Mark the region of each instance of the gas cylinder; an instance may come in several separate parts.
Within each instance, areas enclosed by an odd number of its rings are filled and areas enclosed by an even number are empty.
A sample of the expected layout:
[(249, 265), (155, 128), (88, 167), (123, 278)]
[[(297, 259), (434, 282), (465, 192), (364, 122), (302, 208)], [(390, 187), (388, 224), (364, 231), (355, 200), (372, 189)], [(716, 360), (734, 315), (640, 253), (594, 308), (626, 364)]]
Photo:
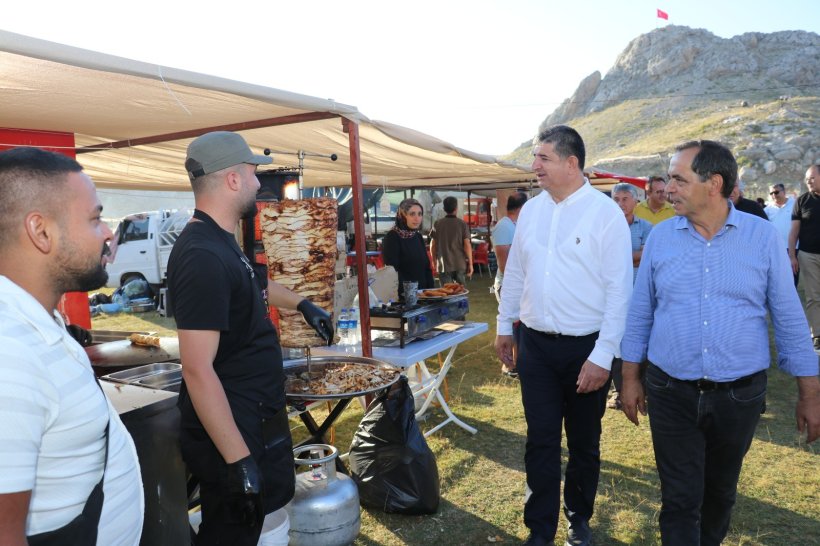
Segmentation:
[(290, 521), (290, 546), (341, 546), (351, 544), (359, 534), (361, 521), (358, 491), (354, 481), (348, 476), (336, 473), (336, 460), (339, 452), (334, 446), (322, 444), (300, 446), (293, 451), (296, 467), (307, 466), (308, 470), (296, 475), (295, 495), (285, 508), (288, 513)]

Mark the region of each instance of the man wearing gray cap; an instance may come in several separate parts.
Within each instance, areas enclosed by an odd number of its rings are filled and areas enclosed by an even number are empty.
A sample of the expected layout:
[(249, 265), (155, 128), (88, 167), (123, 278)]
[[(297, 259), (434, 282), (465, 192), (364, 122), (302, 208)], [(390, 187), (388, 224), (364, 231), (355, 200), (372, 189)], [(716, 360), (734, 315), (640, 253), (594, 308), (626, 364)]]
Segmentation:
[(194, 217), (175, 243), (168, 265), (169, 304), (177, 324), (184, 381), (179, 396), (182, 455), (190, 471), (200, 482), (202, 521), (195, 543), (199, 545), (223, 544), (256, 545), (265, 515), (285, 506), (294, 493), (294, 481), (292, 447), (285, 403), (282, 358), (276, 331), (269, 318), (268, 305), (300, 311), (308, 323), (328, 342), (334, 336), (330, 315), (302, 297), (269, 280), (265, 266), (254, 264), (243, 254), (234, 236), (239, 220), (255, 212), (255, 198), (260, 185), (255, 173), (257, 165), (272, 163), (271, 157), (254, 155), (241, 135), (228, 132), (213, 132), (200, 136), (189, 144), (185, 166), (191, 180), (196, 206)]

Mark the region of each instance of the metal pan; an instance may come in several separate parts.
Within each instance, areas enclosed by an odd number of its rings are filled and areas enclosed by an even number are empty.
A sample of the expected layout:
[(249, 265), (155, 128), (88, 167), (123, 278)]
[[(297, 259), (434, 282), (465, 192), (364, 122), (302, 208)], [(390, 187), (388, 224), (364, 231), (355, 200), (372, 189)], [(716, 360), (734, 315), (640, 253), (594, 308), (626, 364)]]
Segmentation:
[(394, 378), (373, 388), (360, 391), (325, 394), (312, 394), (308, 392), (289, 392), (288, 387), (288, 379), (292, 379), (308, 370), (307, 359), (300, 359), (287, 362), (284, 371), (286, 375), (285, 389), (287, 398), (297, 400), (330, 400), (362, 396), (383, 390), (398, 381), (401, 369), (384, 362), (372, 358), (349, 356), (329, 356), (327, 357), (315, 357), (310, 359), (310, 373), (324, 373), (325, 368), (331, 364), (346, 363), (357, 364), (368, 364), (379, 368), (396, 372)]
[(181, 373), (182, 364), (167, 362), (150, 364), (108, 374), (101, 378), (122, 383), (137, 383), (140, 381), (153, 376), (175, 372)]
[(178, 338), (170, 337), (162, 337), (160, 341), (160, 347), (150, 347), (135, 345), (128, 340), (119, 340), (90, 346), (85, 348), (92, 365), (99, 368), (128, 367), (176, 360), (180, 359)]

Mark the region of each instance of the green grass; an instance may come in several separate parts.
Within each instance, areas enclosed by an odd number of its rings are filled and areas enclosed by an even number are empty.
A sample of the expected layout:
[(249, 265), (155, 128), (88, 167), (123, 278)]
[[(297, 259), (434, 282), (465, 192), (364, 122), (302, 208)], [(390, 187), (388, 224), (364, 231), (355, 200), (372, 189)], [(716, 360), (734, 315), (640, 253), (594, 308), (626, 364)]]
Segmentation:
[[(441, 505), (437, 514), (426, 516), (387, 515), (377, 510), (362, 509), (362, 529), (356, 545), (475, 545), (492, 543), (517, 544), (528, 536), (522, 520), (524, 485), (523, 461), (525, 428), (518, 381), (503, 377), (493, 347), (496, 301), (488, 291), (490, 282), (486, 276), (470, 281), (470, 320), (491, 323), (490, 331), (460, 345), (448, 378), (451, 407), (460, 418), (479, 429), (475, 436), (450, 423), (427, 439), (436, 457), (441, 482)], [(726, 545), (767, 546), (820, 544), (820, 459), (817, 444), (807, 445), (796, 434), (794, 416), (796, 388), (794, 379), (776, 371), (770, 371), (767, 413), (763, 415), (740, 479), (738, 499)], [(602, 441), (602, 470), (596, 508), (592, 523), (596, 545), (660, 545), (658, 528), (659, 488), (647, 419), (635, 428), (620, 412), (606, 411)], [(148, 329), (164, 334), (172, 333), (173, 321), (151, 313), (94, 318), (94, 329)], [(335, 445), (346, 452), (362, 414), (360, 405), (352, 403), (337, 423)], [(429, 429), (445, 417), (438, 408), (420, 425), (422, 430)], [(563, 541), (565, 533), (562, 522), (556, 542)], [(294, 430), (295, 440), (304, 437), (304, 430)]]

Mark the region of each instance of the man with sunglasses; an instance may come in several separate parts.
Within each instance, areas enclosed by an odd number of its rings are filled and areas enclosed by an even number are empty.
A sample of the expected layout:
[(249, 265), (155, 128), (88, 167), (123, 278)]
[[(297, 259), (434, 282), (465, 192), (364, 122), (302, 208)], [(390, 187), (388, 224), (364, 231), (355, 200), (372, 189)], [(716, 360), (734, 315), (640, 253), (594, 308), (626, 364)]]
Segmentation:
[[(771, 202), (764, 210), (768, 218), (777, 229), (781, 236), (786, 247), (788, 247), (788, 237), (791, 226), (791, 213), (794, 207), (794, 199), (786, 194), (785, 188), (782, 183), (770, 185), (769, 192)], [(799, 274), (794, 274), (794, 284), (797, 286), (799, 278)]]
[(639, 203), (634, 210), (634, 215), (639, 218), (649, 221), (653, 226), (664, 220), (674, 217), (675, 213), (674, 209), (667, 200), (666, 183), (665, 179), (660, 176), (650, 176), (647, 185), (647, 199)]

